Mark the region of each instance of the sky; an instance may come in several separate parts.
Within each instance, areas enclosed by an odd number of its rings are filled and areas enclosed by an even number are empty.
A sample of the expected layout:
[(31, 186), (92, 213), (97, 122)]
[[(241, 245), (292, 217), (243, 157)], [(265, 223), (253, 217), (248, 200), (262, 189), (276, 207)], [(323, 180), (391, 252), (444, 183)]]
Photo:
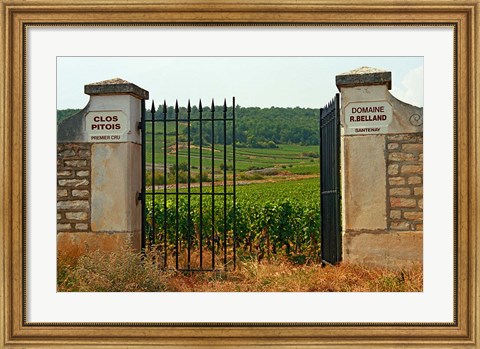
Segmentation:
[(168, 105), (173, 105), (177, 99), (180, 106), (185, 106), (190, 98), (192, 105), (196, 105), (201, 97), (203, 105), (209, 105), (213, 97), (217, 104), (222, 104), (225, 97), (230, 104), (233, 96), (236, 98), (236, 104), (245, 107), (299, 107), (322, 108), (338, 91), (334, 81), (336, 75), (364, 66), (372, 67), (392, 72), (392, 94), (402, 101), (421, 107), (423, 106), (423, 57), (57, 57), (57, 109), (82, 108), (88, 103), (89, 96), (84, 94), (84, 85), (91, 83), (114, 78), (122, 78), (150, 92), (150, 99), (146, 107), (154, 99), (156, 105), (166, 100)]

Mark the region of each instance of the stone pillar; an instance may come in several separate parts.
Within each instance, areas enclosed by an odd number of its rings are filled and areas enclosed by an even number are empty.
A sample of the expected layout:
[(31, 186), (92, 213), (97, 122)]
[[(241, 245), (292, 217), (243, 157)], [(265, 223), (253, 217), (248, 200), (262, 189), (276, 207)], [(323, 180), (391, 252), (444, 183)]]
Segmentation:
[(137, 201), (137, 195), (141, 190), (141, 133), (137, 126), (141, 120), (142, 101), (149, 98), (148, 91), (121, 79), (114, 79), (85, 85), (85, 93), (90, 95), (89, 103), (82, 111), (59, 124), (57, 134), (57, 247), (59, 251), (63, 249), (75, 249), (79, 254), (91, 249), (114, 250), (123, 243), (139, 251), (141, 243), (141, 203)]
[(342, 207), (343, 260), (348, 262), (387, 267), (401, 267), (423, 260), (423, 193), (422, 189), (423, 167), (423, 109), (404, 103), (390, 94), (391, 84), (391, 73), (373, 68), (364, 67), (336, 76), (336, 84), (341, 93)]

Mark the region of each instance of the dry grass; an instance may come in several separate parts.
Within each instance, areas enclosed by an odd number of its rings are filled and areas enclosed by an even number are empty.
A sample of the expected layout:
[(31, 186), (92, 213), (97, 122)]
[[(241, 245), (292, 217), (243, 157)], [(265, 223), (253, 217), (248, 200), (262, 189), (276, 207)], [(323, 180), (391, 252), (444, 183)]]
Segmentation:
[(113, 253), (90, 252), (76, 259), (59, 254), (57, 259), (58, 283), (58, 291), (120, 292), (157, 291), (182, 292), (345, 292), (420, 292), (423, 288), (423, 274), (421, 265), (416, 265), (408, 269), (395, 271), (379, 268), (373, 268), (342, 263), (336, 266), (322, 267), (314, 264), (298, 265), (285, 258), (277, 258), (269, 262), (265, 261), (259, 262), (254, 258), (244, 258), (238, 262), (236, 271), (225, 271), (184, 273), (173, 270), (165, 270), (159, 267), (159, 256), (152, 252), (148, 253), (143, 257), (131, 251), (124, 250)]
[(120, 249), (117, 251), (108, 253), (96, 251), (92, 252), (88, 252), (79, 257), (72, 257), (70, 253), (59, 253), (57, 256), (57, 291), (84, 292), (145, 292), (166, 291), (165, 282), (168, 277), (168, 273), (159, 270), (154, 255), (148, 255), (143, 257), (139, 254), (126, 249)]
[(423, 290), (423, 275), (421, 266), (415, 266), (406, 270), (393, 271), (385, 269), (360, 266), (343, 263), (336, 266), (330, 266), (322, 267), (318, 265), (297, 265), (285, 260), (278, 259), (273, 261), (259, 263), (254, 260), (240, 262), (236, 271), (225, 272), (180, 274), (170, 277), (167, 282), (167, 288), (171, 291), (178, 291), (197, 292), (201, 291), (218, 292), (363, 292), (418, 292)]

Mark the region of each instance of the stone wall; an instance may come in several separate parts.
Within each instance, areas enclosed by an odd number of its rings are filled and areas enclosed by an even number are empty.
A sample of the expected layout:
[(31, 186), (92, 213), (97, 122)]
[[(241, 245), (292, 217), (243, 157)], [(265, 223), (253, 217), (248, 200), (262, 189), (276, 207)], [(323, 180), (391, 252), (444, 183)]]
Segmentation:
[[(138, 199), (138, 193), (142, 191), (141, 172), (141, 132), (138, 128), (144, 106), (143, 101), (149, 98), (149, 92), (123, 79), (116, 78), (85, 85), (85, 93), (90, 96), (89, 101), (85, 108), (59, 123), (57, 129), (57, 252), (76, 258), (86, 252), (95, 250), (112, 251), (125, 247), (140, 251), (142, 242), (142, 206)], [(102, 127), (94, 128), (94, 124)]]
[(423, 231), (423, 134), (407, 134), (387, 135), (386, 139), (387, 159), (387, 224), (389, 230), (398, 231)]
[(90, 231), (91, 183), (91, 144), (85, 143), (59, 143), (57, 146), (57, 232), (86, 232)]
[(422, 262), (423, 258), (423, 108), (414, 106), (397, 99), (389, 91), (392, 87), (391, 72), (369, 67), (362, 67), (336, 76), (336, 84), (341, 93), (341, 105), (342, 179), (342, 222), (343, 260), (352, 263), (392, 268), (401, 268)]

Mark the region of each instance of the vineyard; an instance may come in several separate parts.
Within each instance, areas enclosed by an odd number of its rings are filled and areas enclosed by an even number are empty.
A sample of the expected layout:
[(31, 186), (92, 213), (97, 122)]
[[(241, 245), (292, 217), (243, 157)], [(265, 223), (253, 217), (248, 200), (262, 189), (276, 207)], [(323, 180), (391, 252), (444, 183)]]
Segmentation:
[[(172, 264), (175, 252), (175, 247), (178, 241), (180, 256), (190, 243), (193, 251), (202, 251), (207, 261), (203, 267), (212, 267), (212, 259), (217, 259), (216, 255), (223, 255), (223, 249), (227, 247), (227, 255), (231, 256), (234, 243), (238, 256), (254, 256), (259, 260), (273, 258), (278, 255), (286, 256), (301, 263), (318, 261), (320, 247), (319, 242), (320, 217), (319, 202), (319, 178), (240, 185), (237, 188), (236, 210), (234, 215), (232, 195), (214, 201), (213, 206), (211, 195), (202, 196), (202, 210), (200, 210), (200, 195), (192, 195), (190, 201), (190, 211), (187, 197), (178, 196), (178, 218), (176, 209), (177, 199), (172, 196), (157, 192), (154, 203), (151, 198), (147, 202), (147, 236), (153, 236), (151, 227), (155, 227), (154, 241), (149, 241), (157, 246), (158, 250), (167, 255), (167, 266)], [(206, 194), (211, 193), (211, 187), (205, 187), (201, 190)], [(199, 188), (192, 188), (192, 193), (199, 193)], [(236, 235), (235, 242), (233, 238), (234, 224)], [(155, 221), (151, 221), (153, 209)], [(164, 200), (165, 195), (167, 199), (166, 206)], [(216, 251), (212, 257), (212, 250)], [(195, 264), (195, 257), (191, 262)]]
[[(81, 254), (77, 248), (59, 250), (57, 257), (57, 291), (88, 292), (130, 292), (134, 291), (157, 292), (311, 292), (408, 291), (421, 292), (423, 285), (422, 265), (415, 265), (408, 270), (394, 271), (357, 266), (343, 263), (333, 266), (320, 266), (321, 242), (319, 134), (317, 112), (295, 108), (238, 108), (237, 139), (230, 132), (223, 136), (217, 120), (206, 120), (202, 134), (198, 121), (172, 123), (172, 107), (168, 111), (169, 124), (145, 125), (145, 156), (142, 198), (145, 248), (140, 253), (124, 246), (110, 253), (94, 250)], [(71, 111), (59, 114), (59, 119), (64, 119)], [(200, 270), (214, 272), (191, 272)]]
[[(300, 174), (307, 174), (318, 173), (319, 169), (319, 151), (318, 146), (286, 145), (281, 144), (276, 148), (270, 149), (236, 148), (236, 169), (240, 172), (253, 171), (266, 168), (275, 168), (279, 171)], [(232, 148), (229, 144), (225, 150), (222, 145), (216, 145), (213, 149), (213, 159), (215, 163), (215, 171), (222, 171), (224, 152), (226, 150), (227, 156), (227, 169), (230, 174), (233, 165), (232, 152)], [(151, 144), (151, 140), (146, 140), (147, 145), (146, 160), (147, 164), (152, 164), (153, 156), (159, 169), (162, 169), (164, 160), (163, 147), (160, 146), (160, 142), (155, 141), (155, 146), (154, 155), (152, 156), (153, 150)], [(199, 170), (200, 147), (191, 147), (190, 152), (191, 170), (192, 174), (198, 174)], [(170, 170), (176, 162), (177, 151), (174, 144), (169, 138), (167, 145), (166, 163)], [(186, 143), (179, 143), (178, 155), (179, 169), (185, 168), (187, 164), (188, 154)], [(203, 168), (211, 170), (212, 164), (212, 147), (202, 146), (203, 158)], [(158, 139), (162, 140), (163, 135), (159, 133), (157, 135)], [(157, 174), (162, 174), (159, 170)]]
[[(173, 107), (168, 107), (165, 116), (159, 107), (153, 117), (150, 110), (146, 110), (145, 137), (145, 247), (154, 249), (164, 267), (173, 267), (191, 269), (216, 269), (224, 265), (233, 266), (234, 255), (238, 260), (252, 258), (258, 261), (286, 258), (295, 263), (319, 262), (320, 252), (319, 127), (317, 110), (305, 108), (244, 108), (237, 106), (235, 134), (230, 121), (223, 125), (221, 112), (214, 114), (209, 107), (204, 107), (203, 120), (199, 115), (199, 108), (192, 106), (193, 121), (186, 122), (187, 109), (180, 106), (179, 117)], [(75, 110), (57, 111), (59, 121), (64, 119)], [(232, 183), (236, 181), (236, 203), (234, 208)], [(230, 107), (225, 115), (228, 119), (233, 116)]]
[[(147, 187), (145, 206), (145, 244), (154, 248), (164, 267), (174, 267), (181, 270), (216, 270), (223, 267), (230, 270), (237, 258), (253, 258), (259, 261), (280, 257), (289, 259), (297, 263), (319, 262), (320, 253), (319, 146), (300, 138), (293, 143), (283, 143), (262, 137), (250, 138), (256, 131), (253, 126), (243, 130), (246, 139), (236, 138), (234, 151), (232, 127), (219, 123), (221, 119), (186, 122), (182, 121), (171, 123), (175, 120), (167, 115), (167, 122), (146, 123), (145, 154), (146, 164), (145, 183)], [(314, 126), (308, 131), (291, 133), (286, 125), (282, 132), (292, 137), (297, 135), (317, 134)], [(235, 194), (232, 186), (236, 182)]]

